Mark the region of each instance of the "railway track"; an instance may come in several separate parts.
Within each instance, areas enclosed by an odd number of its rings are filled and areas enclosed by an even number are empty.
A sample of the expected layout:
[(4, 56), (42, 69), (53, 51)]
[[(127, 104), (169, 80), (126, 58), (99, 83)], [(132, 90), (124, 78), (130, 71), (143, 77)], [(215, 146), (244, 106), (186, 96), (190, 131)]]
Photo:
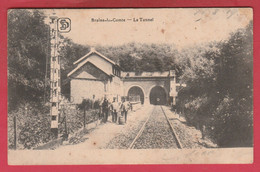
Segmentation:
[(163, 106), (155, 106), (153, 110), (141, 128), (132, 142), (128, 148), (129, 149), (164, 149), (177, 148), (181, 149), (183, 147), (182, 146), (178, 138), (175, 133), (175, 131), (164, 111), (162, 107)]

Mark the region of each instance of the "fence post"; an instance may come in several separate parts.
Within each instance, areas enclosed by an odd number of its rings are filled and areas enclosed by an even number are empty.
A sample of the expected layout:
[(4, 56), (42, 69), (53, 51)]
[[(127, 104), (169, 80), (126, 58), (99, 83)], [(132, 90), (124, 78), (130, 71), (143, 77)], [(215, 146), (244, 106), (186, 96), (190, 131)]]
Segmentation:
[(14, 147), (15, 151), (17, 147), (17, 132), (16, 127), (17, 129), (16, 120), (16, 116), (13, 117), (14, 127)]
[(86, 126), (86, 106), (84, 106), (84, 124), (83, 122), (84, 126), (84, 130)]
[(65, 133), (68, 134), (67, 121), (67, 116), (65, 114)]

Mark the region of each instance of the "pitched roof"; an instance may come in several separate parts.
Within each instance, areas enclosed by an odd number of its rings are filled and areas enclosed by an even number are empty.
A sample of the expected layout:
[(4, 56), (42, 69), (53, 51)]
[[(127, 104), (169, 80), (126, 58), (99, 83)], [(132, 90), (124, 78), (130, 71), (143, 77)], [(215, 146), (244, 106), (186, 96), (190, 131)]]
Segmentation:
[(79, 59), (72, 64), (77, 64), (83, 60), (87, 58), (92, 54), (94, 54), (92, 53), (96, 54), (104, 59), (110, 63), (114, 65), (117, 65), (118, 66), (115, 62), (105, 56), (98, 52), (93, 48), (92, 47), (89, 53), (88, 53), (84, 56)]
[(83, 66), (88, 63), (92, 64), (93, 65), (100, 70), (106, 74), (106, 75), (110, 76), (113, 74), (108, 72), (107, 72), (103, 70), (101, 69), (103, 68), (101, 68), (96, 65), (92, 63), (87, 59), (88, 60), (86, 60), (82, 63), (80, 64), (69, 73), (66, 75), (69, 77), (75, 72), (81, 68)]
[(67, 74), (68, 78), (70, 76), (79, 69), (87, 63), (91, 63), (92, 64), (96, 67), (98, 68), (106, 74), (110, 76), (111, 75), (113, 74), (109, 71), (106, 71), (102, 70), (102, 66), (97, 65), (99, 64), (94, 64), (89, 61), (88, 58), (90, 55), (95, 54), (99, 56), (105, 60), (113, 65), (114, 65), (121, 69), (121, 67), (113, 61), (102, 54), (98, 52), (93, 48), (91, 48), (90, 52), (85, 55), (73, 63), (74, 65), (77, 64), (78, 64), (78, 66), (72, 70), (72, 71)]

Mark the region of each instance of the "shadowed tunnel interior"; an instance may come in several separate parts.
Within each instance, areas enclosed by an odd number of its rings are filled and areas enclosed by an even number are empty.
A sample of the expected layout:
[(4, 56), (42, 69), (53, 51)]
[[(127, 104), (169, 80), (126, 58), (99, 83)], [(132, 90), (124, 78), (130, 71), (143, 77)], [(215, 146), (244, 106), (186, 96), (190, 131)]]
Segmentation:
[(161, 87), (160, 86), (156, 86), (153, 88), (152, 89), (150, 93), (150, 104), (157, 105), (165, 105), (167, 102), (166, 98), (166, 94), (165, 90)]

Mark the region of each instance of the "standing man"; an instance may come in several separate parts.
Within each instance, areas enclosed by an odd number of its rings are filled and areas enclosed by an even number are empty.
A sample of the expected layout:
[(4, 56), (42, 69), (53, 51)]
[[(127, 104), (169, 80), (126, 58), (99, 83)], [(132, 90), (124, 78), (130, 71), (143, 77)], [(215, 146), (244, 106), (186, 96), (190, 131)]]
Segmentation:
[(108, 118), (109, 104), (107, 99), (106, 98), (105, 96), (103, 103), (102, 104), (102, 109), (103, 115), (104, 119), (103, 117), (103, 122), (106, 123)]
[(103, 113), (102, 108), (103, 110), (102, 105), (104, 100), (103, 97), (99, 103), (99, 121), (100, 119), (102, 123), (103, 117)]
[(117, 116), (119, 109), (119, 104), (116, 100), (116, 98), (114, 98), (111, 106), (112, 110), (112, 122), (116, 123), (117, 121)]
[(125, 119), (125, 124), (127, 121), (127, 115), (129, 108), (129, 104), (126, 100), (125, 102), (125, 98), (123, 98), (122, 101), (122, 103), (120, 107), (121, 113), (123, 117), (124, 115)]

